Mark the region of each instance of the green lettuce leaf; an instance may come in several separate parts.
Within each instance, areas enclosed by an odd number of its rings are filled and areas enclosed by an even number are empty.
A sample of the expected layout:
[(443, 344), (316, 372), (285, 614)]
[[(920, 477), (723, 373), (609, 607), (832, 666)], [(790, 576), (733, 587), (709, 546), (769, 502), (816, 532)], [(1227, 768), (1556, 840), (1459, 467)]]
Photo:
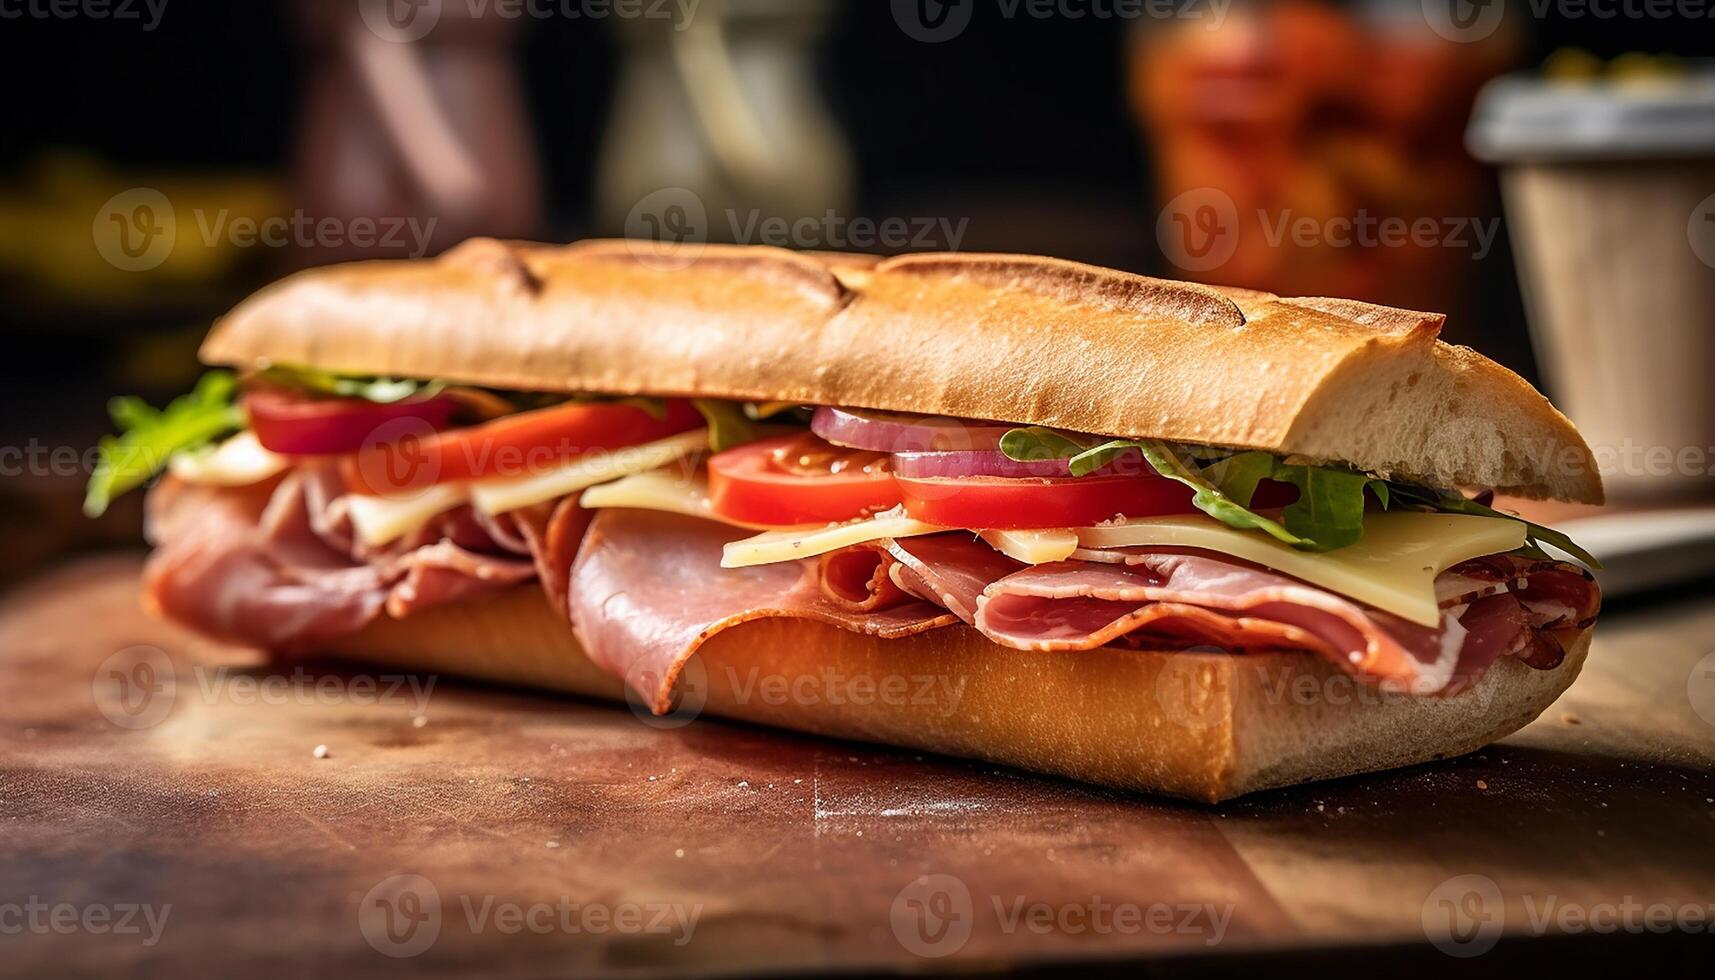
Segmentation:
[[(1194, 465), (1179, 457), (1166, 444), (1154, 441), (1142, 440), (1133, 443), (1142, 453), (1146, 461), (1161, 475), (1190, 487), (1195, 491), (1192, 502), (1195, 507), (1222, 523), (1240, 530), (1260, 530), (1289, 545), (1306, 550), (1323, 551), (1329, 548), (1316, 540), (1296, 533), (1287, 526), (1251, 511), (1206, 477)], [(1254, 493), (1254, 481), (1249, 490)]]
[(158, 411), (136, 397), (115, 397), (109, 404), (109, 412), (122, 434), (104, 438), (99, 445), (97, 462), (87, 488), (83, 511), (92, 518), (103, 514), (113, 499), (144, 484), (165, 467), (173, 454), (198, 448), (245, 425), (242, 412), (232, 401), (237, 381), (229, 371), (211, 371), (204, 374), (190, 393), (177, 398)]
[[(1280, 463), (1273, 455), (1258, 451), (1219, 454), (1202, 446), (1190, 451), (1153, 440), (1107, 440), (1091, 445), (1072, 435), (1041, 427), (1023, 427), (1010, 430), (1001, 441), (1002, 452), (1016, 460), (1066, 458), (1072, 476), (1085, 476), (1109, 464), (1126, 452), (1137, 450), (1157, 473), (1194, 489), (1193, 505), (1226, 525), (1243, 530), (1259, 530), (1302, 550), (1324, 551), (1347, 546), (1363, 537), (1364, 488), (1373, 481), (1359, 472)], [(1257, 486), (1266, 478), (1298, 485), (1301, 499), (1285, 508), (1280, 522), (1249, 510)]]
[[(1367, 490), (1386, 509), (1404, 506), (1518, 521), (1527, 527), (1525, 554), (1546, 558), (1545, 543), (1597, 569), (1601, 563), (1562, 532), (1498, 511), (1456, 493), (1402, 482), (1390, 481), (1342, 468), (1290, 464), (1267, 452), (1222, 450), (1214, 447), (1172, 445), (1156, 441), (1115, 439), (1098, 441), (1042, 427), (1021, 427), (1010, 430), (1002, 439), (1001, 450), (1014, 460), (1067, 459), (1070, 474), (1083, 477), (1104, 467), (1126, 452), (1137, 449), (1158, 473), (1194, 488), (1193, 504), (1211, 517), (1241, 530), (1259, 530), (1302, 550), (1325, 551), (1345, 547), (1362, 539)], [(1295, 485), (1300, 492), (1299, 499), (1283, 509), (1278, 522), (1249, 510), (1256, 489), (1264, 478)]]

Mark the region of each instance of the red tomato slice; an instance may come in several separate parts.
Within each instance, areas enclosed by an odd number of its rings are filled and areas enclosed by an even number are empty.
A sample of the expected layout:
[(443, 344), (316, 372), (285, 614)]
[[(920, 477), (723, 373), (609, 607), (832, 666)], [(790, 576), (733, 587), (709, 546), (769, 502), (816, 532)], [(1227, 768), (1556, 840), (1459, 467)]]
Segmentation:
[(887, 467), (886, 454), (833, 446), (815, 435), (785, 435), (750, 443), (712, 456), (708, 463), (709, 498), (714, 513), (741, 523), (776, 526), (839, 522), (889, 509), (900, 502), (899, 492)]
[(526, 476), (588, 451), (613, 449), (654, 441), (704, 425), (702, 417), (688, 400), (668, 400), (665, 418), (657, 418), (637, 406), (617, 402), (571, 403), (507, 416), (483, 424), (440, 432), (406, 422), (378, 431), (346, 462), (345, 475), (355, 493), (394, 494), (442, 483), (488, 477)]
[(1167, 478), (1144, 476), (1089, 476), (1072, 478), (1017, 478), (973, 477), (897, 479), (907, 515), (922, 521), (946, 526), (984, 529), (1049, 528), (1090, 526), (1119, 516), (1138, 517), (1194, 512), (1191, 489)]
[(427, 432), (446, 427), (457, 404), (451, 399), (440, 397), (381, 404), (354, 397), (329, 397), (276, 388), (259, 388), (245, 393), (241, 402), (258, 442), (269, 451), (290, 455), (347, 453), (359, 449), (378, 429), (401, 420)]

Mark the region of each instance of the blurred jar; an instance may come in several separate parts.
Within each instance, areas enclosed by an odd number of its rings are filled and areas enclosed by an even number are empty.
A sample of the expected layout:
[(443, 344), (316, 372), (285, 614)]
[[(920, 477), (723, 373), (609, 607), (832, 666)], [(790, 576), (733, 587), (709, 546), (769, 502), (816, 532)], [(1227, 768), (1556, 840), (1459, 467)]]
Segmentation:
[[(1156, 165), (1156, 189), (1163, 207), (1157, 240), (1178, 274), (1201, 280), (1300, 295), (1330, 295), (1446, 312), (1460, 300), (1475, 249), (1481, 247), (1468, 223), (1460, 247), (1443, 244), (1460, 231), (1456, 223), (1473, 221), (1484, 215), (1483, 175), (1463, 150), (1460, 137), (1473, 96), (1483, 81), (1505, 68), (1515, 45), (1511, 30), (1499, 30), (1481, 42), (1456, 43), (1437, 34), (1428, 25), (1418, 0), (1381, 1), (1341, 8), (1311, 0), (1236, 3), (1217, 27), (1206, 18), (1143, 22), (1131, 48), (1131, 101), (1142, 123)], [(1384, 228), (1410, 231), (1415, 221), (1424, 233), (1384, 238)]]
[(1715, 66), (1688, 71), (1669, 62), (1650, 72), (1633, 56), (1605, 69), (1586, 55), (1552, 60), (1560, 80), (1520, 76), (1498, 79), (1484, 91), (1468, 135), (1474, 154), (1501, 165), (1504, 195), (1537, 351), (1554, 394), (1595, 450), (1610, 494), (1621, 499), (1715, 496), (1715, 387), (1708, 374), (1715, 361)]
[(814, 50), (824, 31), (831, 4), (822, 0), (701, 0), (688, 19), (635, 18), (619, 21), (624, 50), (618, 87), (599, 161), (596, 220), (605, 233), (657, 240), (723, 241), (838, 248), (837, 225), (821, 225), (780, 242), (769, 231), (768, 219), (850, 218), (853, 181), (850, 151), (822, 98), (814, 70)]
[(293, 236), (297, 260), (306, 265), (363, 257), (410, 257), (437, 252), (472, 235), (530, 238), (540, 231), (541, 192), (538, 166), (518, 75), (514, 45), (520, 18), (500, 16), (496, 4), (414, 3), (407, 0), (300, 0), (299, 10), (310, 57), (296, 151), (296, 191), (303, 216), (315, 225)]

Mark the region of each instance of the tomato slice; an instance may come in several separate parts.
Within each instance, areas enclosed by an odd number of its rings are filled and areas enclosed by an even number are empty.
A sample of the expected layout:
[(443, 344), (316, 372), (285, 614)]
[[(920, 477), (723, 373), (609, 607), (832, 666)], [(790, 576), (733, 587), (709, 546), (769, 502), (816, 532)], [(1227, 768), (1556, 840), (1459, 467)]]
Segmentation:
[(241, 403), (258, 442), (272, 452), (291, 455), (346, 453), (359, 449), (371, 435), (389, 424), (405, 424), (426, 432), (445, 428), (457, 406), (451, 398), (438, 397), (382, 404), (355, 397), (331, 397), (277, 388), (260, 388), (245, 392)]
[(712, 456), (708, 463), (709, 499), (714, 514), (742, 523), (770, 526), (786, 526), (844, 521), (886, 510), (900, 503), (900, 495), (883, 453), (835, 447), (814, 435), (785, 435), (749, 443)]
[(615, 449), (660, 439), (704, 425), (701, 415), (687, 399), (669, 399), (664, 418), (658, 418), (636, 405), (619, 402), (569, 403), (503, 417), (483, 424), (439, 432), (407, 422), (380, 429), (346, 461), (345, 476), (355, 493), (394, 494), (442, 483), (489, 477), (522, 477), (589, 451)]
[(986, 529), (1050, 528), (1090, 526), (1119, 516), (1140, 517), (1193, 512), (1191, 488), (1162, 477), (1125, 475), (1049, 478), (950, 477), (946, 478), (897, 479), (907, 515), (919, 520), (944, 526)]

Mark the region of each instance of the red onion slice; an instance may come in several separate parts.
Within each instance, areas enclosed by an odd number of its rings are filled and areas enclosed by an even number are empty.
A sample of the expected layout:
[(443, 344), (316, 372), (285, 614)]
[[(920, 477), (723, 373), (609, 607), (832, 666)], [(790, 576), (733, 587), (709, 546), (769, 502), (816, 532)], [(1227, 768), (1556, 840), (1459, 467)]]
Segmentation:
[(997, 450), (1001, 439), (1013, 426), (1009, 425), (889, 412), (845, 409), (822, 406), (815, 410), (810, 427), (813, 432), (830, 443), (850, 448), (884, 452), (923, 452)]

